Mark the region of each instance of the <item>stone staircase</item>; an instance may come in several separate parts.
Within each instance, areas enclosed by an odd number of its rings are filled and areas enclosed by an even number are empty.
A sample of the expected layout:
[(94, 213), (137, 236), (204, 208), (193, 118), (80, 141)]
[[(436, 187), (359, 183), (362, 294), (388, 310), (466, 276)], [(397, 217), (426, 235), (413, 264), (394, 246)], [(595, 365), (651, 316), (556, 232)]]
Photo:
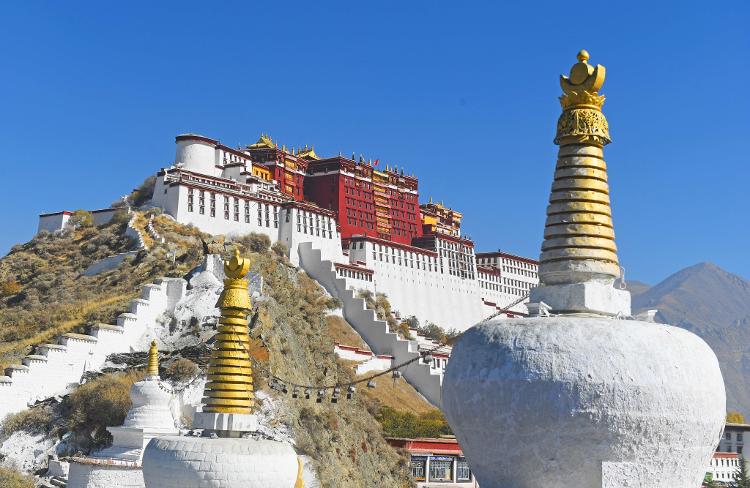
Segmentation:
[[(337, 277), (333, 261), (322, 259), (320, 250), (313, 247), (312, 242), (299, 243), (300, 265), (311, 277), (317, 281), (332, 295), (341, 300), (344, 317), (362, 337), (375, 354), (387, 354), (393, 356), (395, 364), (400, 364), (420, 356), (417, 341), (400, 338), (396, 333), (390, 331), (387, 322), (377, 319), (375, 311), (367, 308), (364, 299), (356, 297), (356, 291), (350, 288), (347, 279)], [(406, 380), (433, 405), (440, 407), (442, 376), (441, 372), (418, 360), (403, 368), (401, 372)]]
[(180, 278), (163, 278), (144, 286), (140, 298), (133, 299), (129, 304), (128, 311), (119, 315), (115, 324), (98, 324), (91, 327), (88, 334), (66, 333), (58, 337), (55, 343), (41, 344), (34, 347), (32, 353), (25, 357), (20, 365), (13, 365), (5, 369), (5, 376), (0, 376), (0, 421), (5, 415), (23, 410), (30, 404), (63, 392), (72, 384), (78, 384), (85, 372), (99, 370), (109, 354), (136, 351), (147, 350), (146, 336), (153, 335), (156, 319), (165, 312), (173, 309), (175, 305), (186, 292), (187, 282)]

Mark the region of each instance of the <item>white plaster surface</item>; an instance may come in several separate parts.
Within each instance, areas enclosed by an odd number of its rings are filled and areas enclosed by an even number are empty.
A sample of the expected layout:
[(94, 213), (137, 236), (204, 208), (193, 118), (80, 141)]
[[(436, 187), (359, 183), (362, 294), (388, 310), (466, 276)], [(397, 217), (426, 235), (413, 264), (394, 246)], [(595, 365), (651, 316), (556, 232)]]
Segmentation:
[(2, 464), (10, 465), (24, 472), (32, 472), (38, 467), (44, 465), (49, 454), (54, 453), (54, 441), (48, 438), (43, 434), (31, 434), (24, 431), (19, 431), (12, 434), (4, 441), (0, 447), (0, 456), (3, 460)]
[(141, 470), (133, 467), (71, 463), (71, 465), (66, 486), (68, 488), (143, 488), (144, 484), (143, 475)]
[(443, 408), (482, 488), (602, 488), (604, 470), (608, 487), (627, 487), (634, 472), (641, 473), (640, 488), (698, 488), (723, 430), (725, 410), (724, 385), (716, 357), (705, 342), (685, 329), (653, 323), (599, 318), (551, 317), (496, 320), (470, 328), (456, 343), (443, 382)]
[(146, 488), (293, 488), (297, 474), (298, 466), (296, 453), (288, 443), (267, 440), (169, 436), (154, 439), (147, 445), (143, 463), (143, 470)]
[(613, 283), (610, 279), (609, 281), (592, 281), (580, 283), (573, 283), (549, 285), (543, 285), (531, 290), (530, 295), (530, 302), (543, 302), (551, 307), (551, 312), (580, 313), (594, 313), (608, 315), (618, 315), (626, 317), (631, 316), (631, 296), (628, 290), (614, 288)]

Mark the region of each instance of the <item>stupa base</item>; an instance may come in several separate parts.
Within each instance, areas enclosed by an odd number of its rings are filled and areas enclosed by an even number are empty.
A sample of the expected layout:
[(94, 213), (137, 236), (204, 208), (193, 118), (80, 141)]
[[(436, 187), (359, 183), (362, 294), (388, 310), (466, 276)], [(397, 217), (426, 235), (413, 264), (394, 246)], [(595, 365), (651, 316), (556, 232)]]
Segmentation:
[(258, 431), (258, 425), (257, 416), (252, 414), (233, 414), (200, 412), (196, 412), (194, 416), (192, 428), (197, 429), (202, 429), (215, 432), (220, 437), (240, 437), (242, 433)]
[(631, 313), (631, 297), (629, 291), (615, 288), (612, 283), (591, 281), (582, 283), (567, 284), (545, 285), (532, 289), (530, 295), (530, 303), (544, 303), (548, 305), (551, 313), (587, 313), (599, 315), (630, 317)]

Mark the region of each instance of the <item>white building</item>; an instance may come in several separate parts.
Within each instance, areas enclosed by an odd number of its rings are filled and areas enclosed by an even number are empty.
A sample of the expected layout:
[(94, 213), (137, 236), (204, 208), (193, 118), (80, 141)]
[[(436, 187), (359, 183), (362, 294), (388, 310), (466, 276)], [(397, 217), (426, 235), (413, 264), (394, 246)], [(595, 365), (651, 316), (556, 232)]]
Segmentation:
[(719, 445), (717, 448), (717, 452), (736, 453), (742, 456), (744, 449), (744, 444), (745, 436), (750, 435), (750, 424), (731, 423), (727, 423), (724, 428), (724, 431)]
[[(495, 252), (477, 253), (476, 258), (480, 273), (480, 286), (487, 297), (498, 299), (500, 304), (507, 304), (529, 295), (531, 289), (539, 285), (538, 270), (539, 263), (535, 260), (499, 251)], [(525, 312), (524, 304), (520, 304), (510, 309), (516, 311)]]
[(739, 468), (741, 460), (740, 456), (735, 452), (715, 452), (710, 462), (707, 474), (713, 480), (723, 484), (727, 484), (733, 480), (733, 477)]

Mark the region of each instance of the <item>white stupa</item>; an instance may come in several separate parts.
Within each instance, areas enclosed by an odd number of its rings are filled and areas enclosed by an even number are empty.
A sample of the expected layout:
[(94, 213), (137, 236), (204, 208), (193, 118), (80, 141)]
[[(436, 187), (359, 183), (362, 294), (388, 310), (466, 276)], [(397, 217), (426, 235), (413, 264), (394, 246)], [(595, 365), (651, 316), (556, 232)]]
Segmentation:
[(132, 405), (122, 426), (106, 428), (113, 436), (113, 446), (97, 452), (89, 457), (76, 457), (71, 460), (66, 488), (145, 488), (141, 466), (144, 450), (149, 441), (154, 437), (178, 433), (170, 407), (171, 395), (161, 383), (158, 374), (158, 353), (155, 341), (150, 345), (148, 371), (145, 379), (134, 384), (131, 389), (130, 394)]
[(607, 173), (602, 147), (610, 142), (607, 122), (601, 110), (605, 97), (597, 93), (604, 81), (604, 67), (588, 65), (588, 53), (582, 51), (569, 76), (561, 76), (563, 112), (558, 122), (555, 143), (560, 146), (549, 204), (539, 269), (540, 286), (531, 292), (530, 318), (492, 320), (472, 327), (455, 343), (444, 379), (442, 396), (445, 413), (482, 488), (695, 488), (700, 486), (723, 428), (725, 412), (725, 390), (717, 359), (705, 341), (682, 328), (631, 319), (630, 293), (616, 285), (621, 276), (611, 214)]

